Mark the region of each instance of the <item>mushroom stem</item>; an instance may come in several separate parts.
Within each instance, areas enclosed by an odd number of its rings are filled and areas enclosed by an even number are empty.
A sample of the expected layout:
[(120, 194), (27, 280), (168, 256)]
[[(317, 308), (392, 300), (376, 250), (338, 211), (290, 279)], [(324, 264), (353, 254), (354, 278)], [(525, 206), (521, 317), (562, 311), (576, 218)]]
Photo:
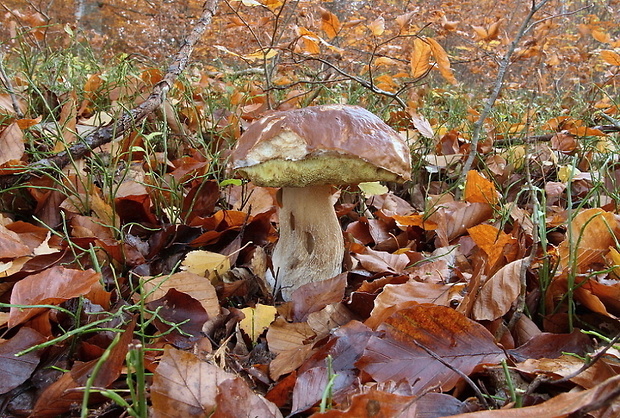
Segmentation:
[(283, 187), (282, 192), (282, 206), (279, 217), (280, 221), (280, 235), (272, 256), (273, 270), (276, 280), (276, 287), (281, 289), (284, 300), (290, 300), (293, 291), (306, 283), (322, 281), (333, 277), (341, 272), (344, 249), (344, 243), (342, 231), (333, 207), (331, 186), (311, 186), (303, 188)]

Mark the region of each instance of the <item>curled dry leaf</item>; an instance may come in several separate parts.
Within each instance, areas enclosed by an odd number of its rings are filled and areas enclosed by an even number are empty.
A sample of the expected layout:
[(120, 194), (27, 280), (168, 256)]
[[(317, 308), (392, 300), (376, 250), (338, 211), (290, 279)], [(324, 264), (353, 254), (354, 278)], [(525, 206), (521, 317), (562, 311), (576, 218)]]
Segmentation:
[(439, 387), (441, 391), (447, 391), (454, 387), (461, 377), (453, 369), (469, 375), (479, 364), (496, 364), (505, 357), (504, 352), (495, 344), (492, 334), (484, 327), (449, 308), (427, 304), (422, 304), (395, 312), (382, 324), (377, 327), (377, 331), (384, 331), (384, 336), (371, 336), (363, 355), (357, 363), (358, 368), (367, 373), (377, 382), (407, 380), (415, 393), (421, 393), (431, 388)]
[(520, 277), (525, 259), (521, 259), (510, 263), (503, 267), (484, 283), (477, 296), (473, 306), (472, 315), (475, 320), (494, 320), (503, 316), (509, 311), (512, 305), (519, 295), (521, 288), (521, 282)]
[[(515, 369), (521, 372), (539, 375), (551, 376), (558, 378), (563, 378), (571, 375), (579, 370), (585, 364), (583, 360), (571, 355), (563, 355), (554, 359), (541, 358), (543, 359), (529, 359), (515, 365)], [(616, 375), (617, 374), (611, 366), (602, 360), (592, 364), (581, 373), (569, 380), (577, 384), (586, 389), (589, 389)]]

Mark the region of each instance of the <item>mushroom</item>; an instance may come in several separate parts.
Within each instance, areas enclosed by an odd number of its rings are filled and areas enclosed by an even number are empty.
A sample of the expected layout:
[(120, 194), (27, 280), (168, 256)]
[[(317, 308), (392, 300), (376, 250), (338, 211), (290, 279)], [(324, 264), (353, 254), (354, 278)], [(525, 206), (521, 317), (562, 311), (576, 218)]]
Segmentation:
[(275, 291), (281, 290), (284, 300), (290, 300), (293, 291), (304, 284), (326, 280), (341, 272), (344, 253), (343, 233), (333, 207), (332, 186), (374, 181), (391, 181), (402, 182), (411, 178), (411, 165), (409, 148), (401, 136), (375, 115), (361, 107), (348, 105), (322, 105), (274, 113), (254, 122), (239, 139), (231, 155), (231, 167), (258, 186), (281, 187), (280, 234), (272, 255), (273, 276), (267, 278)]

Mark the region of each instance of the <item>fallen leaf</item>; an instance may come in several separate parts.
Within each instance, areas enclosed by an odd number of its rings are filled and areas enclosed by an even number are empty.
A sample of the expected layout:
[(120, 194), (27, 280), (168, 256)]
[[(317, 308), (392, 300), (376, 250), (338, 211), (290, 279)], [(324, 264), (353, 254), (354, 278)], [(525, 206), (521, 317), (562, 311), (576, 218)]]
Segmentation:
[[(406, 380), (412, 387), (413, 393), (421, 393), (431, 388), (439, 387), (441, 391), (447, 391), (453, 388), (461, 378), (453, 369), (457, 369), (466, 375), (471, 373), (479, 364), (496, 364), (505, 357), (504, 352), (495, 344), (493, 335), (484, 327), (449, 308), (427, 304), (422, 304), (396, 312), (376, 329), (385, 332), (384, 337), (376, 336), (371, 337), (362, 357), (357, 363), (358, 368), (368, 374), (377, 382)], [(435, 356), (441, 359), (451, 367), (448, 367), (434, 357)]]
[(275, 307), (261, 304), (258, 304), (254, 307), (250, 307), (244, 308), (240, 311), (246, 316), (239, 322), (239, 327), (249, 336), (252, 342), (256, 342), (265, 329), (267, 329), (274, 320), (277, 312)]
[(85, 271), (69, 269), (58, 266), (54, 266), (37, 274), (26, 277), (15, 284), (11, 296), (11, 304), (25, 306), (22, 308), (12, 307), (10, 311), (9, 327), (11, 328), (24, 322), (48, 308), (24, 308), (28, 305), (54, 305), (88, 293), (94, 284), (98, 283), (102, 275), (90, 269)]
[(29, 378), (39, 363), (42, 352), (41, 350), (33, 351), (29, 353), (18, 357), (16, 354), (46, 341), (44, 336), (31, 328), (23, 327), (10, 339), (0, 343), (0, 373), (3, 377), (0, 382), (0, 394), (4, 394), (19, 386)]
[(503, 267), (487, 280), (478, 293), (472, 309), (472, 318), (478, 320), (494, 320), (503, 316), (508, 312), (520, 293), (521, 287), (520, 277), (523, 264), (527, 260), (521, 259), (510, 263)]

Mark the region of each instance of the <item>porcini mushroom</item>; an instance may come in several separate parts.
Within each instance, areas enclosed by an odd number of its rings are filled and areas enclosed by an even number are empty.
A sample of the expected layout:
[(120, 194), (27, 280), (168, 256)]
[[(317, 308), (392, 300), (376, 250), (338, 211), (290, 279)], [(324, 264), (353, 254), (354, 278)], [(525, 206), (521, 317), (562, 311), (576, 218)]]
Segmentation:
[(273, 252), (272, 261), (275, 283), (270, 283), (276, 290), (281, 289), (283, 298), (289, 301), (293, 291), (304, 284), (328, 279), (340, 273), (344, 254), (344, 244), (342, 230), (333, 207), (331, 186), (374, 181), (392, 181), (401, 182), (411, 178), (411, 165), (409, 148), (401, 136), (375, 115), (361, 107), (346, 105), (323, 105), (274, 113), (254, 122), (239, 139), (231, 155), (231, 167), (259, 186), (281, 187), (280, 235)]

